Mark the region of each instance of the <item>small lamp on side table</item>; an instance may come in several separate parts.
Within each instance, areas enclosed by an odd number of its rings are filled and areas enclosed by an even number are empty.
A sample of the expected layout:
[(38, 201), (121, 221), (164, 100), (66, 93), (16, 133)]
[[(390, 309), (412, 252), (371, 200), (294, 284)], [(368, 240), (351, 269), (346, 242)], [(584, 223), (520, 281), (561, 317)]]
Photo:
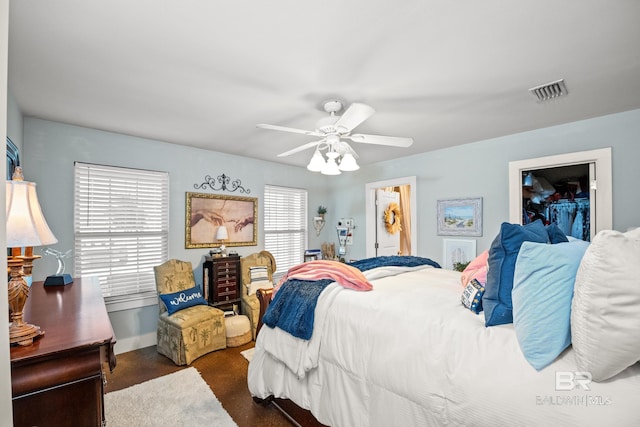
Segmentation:
[(229, 239), (228, 232), (226, 226), (222, 225), (218, 227), (216, 234), (216, 240), (220, 242), (220, 246), (221, 254), (223, 257), (227, 256), (226, 248), (224, 244), (224, 242), (228, 240)]
[[(49, 228), (43, 215), (37, 196), (35, 183), (23, 181), (22, 168), (16, 167), (12, 180), (6, 182), (6, 233), (7, 247), (12, 248), (12, 256), (7, 260), (10, 268), (10, 280), (8, 284), (8, 297), (11, 321), (9, 328), (11, 344), (28, 345), (32, 344), (34, 339), (44, 334), (39, 327), (24, 322), (23, 311), (30, 291), (29, 286), (23, 278), (24, 272), (23, 267), (30, 269), (32, 261), (41, 257), (33, 254), (33, 246), (38, 246), (54, 244), (58, 241)], [(20, 255), (22, 246), (25, 248), (25, 256)]]

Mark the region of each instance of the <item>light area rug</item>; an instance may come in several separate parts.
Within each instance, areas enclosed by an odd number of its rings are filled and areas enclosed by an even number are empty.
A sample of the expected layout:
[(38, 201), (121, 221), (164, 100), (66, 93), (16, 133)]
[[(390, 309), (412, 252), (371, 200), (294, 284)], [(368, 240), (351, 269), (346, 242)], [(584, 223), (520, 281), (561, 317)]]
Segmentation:
[(106, 393), (104, 397), (106, 423), (110, 427), (177, 426), (193, 427), (205, 426), (238, 427), (195, 368), (191, 367), (117, 391)]
[(241, 352), (241, 354), (247, 361), (251, 362), (252, 358), (254, 354), (255, 348), (251, 348)]

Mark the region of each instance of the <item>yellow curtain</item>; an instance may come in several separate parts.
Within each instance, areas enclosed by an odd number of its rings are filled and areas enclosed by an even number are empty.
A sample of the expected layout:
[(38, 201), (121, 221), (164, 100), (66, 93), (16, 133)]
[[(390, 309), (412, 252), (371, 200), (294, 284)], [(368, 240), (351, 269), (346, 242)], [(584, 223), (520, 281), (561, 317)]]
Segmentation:
[(400, 246), (401, 254), (406, 256), (411, 255), (411, 226), (410, 185), (405, 185), (397, 187), (400, 194), (400, 206), (402, 214), (402, 221), (401, 223), (402, 227), (400, 237)]

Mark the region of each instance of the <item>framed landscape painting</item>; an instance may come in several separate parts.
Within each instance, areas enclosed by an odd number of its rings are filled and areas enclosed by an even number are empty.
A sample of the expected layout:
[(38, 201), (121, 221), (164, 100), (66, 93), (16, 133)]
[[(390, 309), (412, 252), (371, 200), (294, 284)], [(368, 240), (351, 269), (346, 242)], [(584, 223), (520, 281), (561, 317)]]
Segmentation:
[[(227, 246), (257, 246), (257, 198), (186, 192), (186, 206), (185, 249), (217, 247), (223, 244)], [(218, 230), (222, 226), (226, 227), (228, 238), (220, 242), (216, 237)]]
[(437, 200), (437, 235), (464, 236), (482, 236), (482, 198), (466, 198), (460, 199)]

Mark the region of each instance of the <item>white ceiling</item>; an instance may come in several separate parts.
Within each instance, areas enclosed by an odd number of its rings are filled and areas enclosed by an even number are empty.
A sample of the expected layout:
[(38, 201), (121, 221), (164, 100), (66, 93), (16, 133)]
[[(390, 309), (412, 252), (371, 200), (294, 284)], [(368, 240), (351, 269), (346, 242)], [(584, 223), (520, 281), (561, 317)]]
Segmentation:
[[(10, 0), (9, 87), (24, 115), (273, 161), (304, 166), (312, 155), (311, 149), (282, 159), (275, 155), (314, 140), (310, 136), (259, 129), (254, 125), (264, 123), (312, 130), (322, 116), (321, 101), (336, 97), (348, 104), (363, 101), (378, 112), (355, 129), (359, 133), (414, 137), (415, 142), (411, 148), (394, 148), (353, 143), (361, 165), (475, 141), (623, 111), (640, 108), (640, 0), (483, 0), (403, 0), (295, 1), (137, 0)], [(537, 103), (528, 88), (563, 78), (570, 95), (549, 103)]]

